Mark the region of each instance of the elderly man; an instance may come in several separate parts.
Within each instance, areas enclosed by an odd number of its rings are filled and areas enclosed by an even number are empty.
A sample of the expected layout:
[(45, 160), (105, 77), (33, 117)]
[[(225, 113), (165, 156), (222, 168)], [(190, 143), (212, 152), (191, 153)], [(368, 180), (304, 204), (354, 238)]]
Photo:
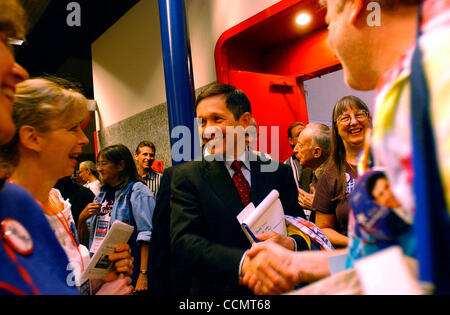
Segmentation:
[[(450, 38), (450, 1), (446, 0), (325, 0), (321, 1), (327, 8), (326, 20), (329, 25), (329, 46), (342, 62), (346, 84), (355, 89), (362, 90), (377, 89), (372, 146), (376, 164), (385, 167), (394, 194), (405, 209), (415, 214), (415, 221), (419, 223), (415, 235), (418, 245), (412, 253), (404, 253), (418, 258), (420, 279), (433, 284), (436, 293), (450, 293), (450, 275), (447, 270), (450, 259), (449, 239), (450, 177), (450, 165), (448, 161), (450, 150), (448, 143), (450, 131), (447, 120), (450, 115), (450, 42), (443, 38)], [(263, 243), (255, 246), (246, 256), (264, 254), (271, 267), (256, 274), (245, 276), (244, 282), (257, 292), (268, 293), (286, 283), (310, 282), (330, 275), (328, 255), (341, 254), (343, 250), (333, 252), (294, 253), (272, 244)], [(368, 22), (373, 14), (368, 8), (369, 2), (377, 2), (381, 8), (378, 12), (381, 23), (377, 27)], [(425, 217), (435, 224), (432, 228), (424, 222)], [(423, 154), (430, 154), (424, 159)]]
[(294, 149), (295, 155), (302, 167), (311, 171), (311, 175), (309, 179), (309, 188), (307, 191), (299, 187), (298, 190), (298, 199), (299, 203), (304, 209), (306, 215), (310, 222), (314, 222), (314, 214), (312, 205), (315, 192), (314, 188), (320, 175), (324, 164), (327, 160), (330, 154), (331, 140), (331, 134), (329, 126), (319, 123), (309, 123), (300, 134), (296, 145)]
[[(292, 169), (293, 174), (297, 188), (305, 188), (305, 178), (309, 178), (312, 174), (308, 171), (304, 171), (304, 168), (300, 164), (295, 152), (289, 158), (284, 161), (284, 164), (289, 165)], [(288, 128), (288, 139), (290, 146), (294, 149), (297, 143), (299, 136), (304, 129), (305, 128), (305, 124), (301, 122), (293, 122)]]

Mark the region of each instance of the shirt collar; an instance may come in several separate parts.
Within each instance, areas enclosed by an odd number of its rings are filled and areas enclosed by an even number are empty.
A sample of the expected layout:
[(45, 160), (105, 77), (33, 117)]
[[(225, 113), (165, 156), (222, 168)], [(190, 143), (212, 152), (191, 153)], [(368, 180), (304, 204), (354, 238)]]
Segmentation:
[[(249, 170), (250, 170), (249, 151), (246, 149), (240, 156), (235, 159), (234, 158), (226, 157), (224, 160), (225, 165), (229, 170), (231, 167), (231, 165), (234, 160), (242, 161), (245, 167)], [(204, 156), (205, 158), (212, 155), (208, 148), (205, 147), (204, 152)], [(221, 158), (217, 160), (223, 160), (223, 157), (219, 157)], [(211, 159), (206, 159), (209, 160)]]
[(249, 170), (250, 170), (249, 151), (247, 150), (245, 150), (240, 156), (235, 159), (229, 158), (228, 158), (224, 161), (227, 168), (231, 168), (231, 166), (232, 162), (236, 160), (238, 161), (242, 161), (245, 167)]

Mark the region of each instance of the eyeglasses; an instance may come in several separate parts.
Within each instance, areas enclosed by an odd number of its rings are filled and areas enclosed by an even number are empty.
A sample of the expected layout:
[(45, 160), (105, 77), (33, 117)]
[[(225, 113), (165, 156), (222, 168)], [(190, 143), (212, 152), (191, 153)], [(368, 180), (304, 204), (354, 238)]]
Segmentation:
[(351, 120), (351, 117), (354, 116), (357, 121), (361, 122), (365, 121), (368, 117), (368, 113), (365, 111), (360, 111), (354, 114), (347, 114), (342, 116), (342, 114), (337, 120), (337, 122), (343, 124), (349, 124)]
[(108, 164), (113, 163), (109, 161), (104, 161), (106, 160), (99, 162), (96, 163), (97, 168), (106, 166)]

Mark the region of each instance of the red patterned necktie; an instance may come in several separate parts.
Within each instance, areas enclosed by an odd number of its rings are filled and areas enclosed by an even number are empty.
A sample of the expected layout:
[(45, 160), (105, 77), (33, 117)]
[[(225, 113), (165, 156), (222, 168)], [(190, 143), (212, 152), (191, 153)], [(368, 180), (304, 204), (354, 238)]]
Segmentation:
[(235, 172), (232, 177), (236, 187), (244, 206), (247, 206), (250, 202), (251, 201), (250, 196), (250, 186), (247, 180), (243, 174), (241, 168), (244, 162), (240, 161), (233, 161), (231, 165), (231, 167)]

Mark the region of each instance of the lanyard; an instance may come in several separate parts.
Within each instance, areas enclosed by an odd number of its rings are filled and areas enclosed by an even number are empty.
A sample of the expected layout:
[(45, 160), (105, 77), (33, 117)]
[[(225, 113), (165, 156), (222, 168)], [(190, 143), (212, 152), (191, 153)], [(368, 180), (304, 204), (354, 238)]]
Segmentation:
[(45, 209), (55, 216), (61, 224), (66, 232), (69, 236), (80, 257), (82, 267), (82, 271), (84, 271), (84, 265), (83, 258), (79, 249), (77, 242), (76, 242), (72, 233), (70, 229), (70, 226), (68, 222), (63, 213), (61, 213), (62, 219), (60, 217), (54, 210), (49, 207), (46, 206), (39, 201), (37, 199), (36, 202), (44, 209)]
[(349, 162), (347, 162), (348, 166), (352, 169), (354, 173), (358, 176), (358, 173), (356, 171)]

